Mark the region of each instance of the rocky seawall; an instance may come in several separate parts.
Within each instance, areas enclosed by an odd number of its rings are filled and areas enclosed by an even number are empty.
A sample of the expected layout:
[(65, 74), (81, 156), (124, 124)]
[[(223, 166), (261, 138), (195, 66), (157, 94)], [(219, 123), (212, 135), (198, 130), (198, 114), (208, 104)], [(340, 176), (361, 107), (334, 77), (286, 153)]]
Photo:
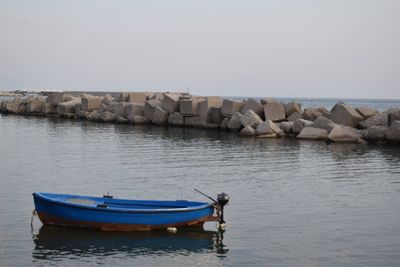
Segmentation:
[(112, 95), (108, 94), (104, 95), (83, 93), (79, 96), (66, 92), (49, 92), (39, 96), (16, 97), (12, 100), (5, 100), (0, 102), (0, 113), (7, 114), (46, 116), (54, 116), (72, 119), (82, 119), (96, 122), (138, 124), (152, 124), (156, 125), (203, 128), (225, 130), (236, 132), (242, 136), (264, 138), (278, 138), (286, 136), (302, 139), (319, 140), (334, 142), (400, 144), (400, 108), (394, 108), (383, 112), (367, 107), (360, 107), (354, 108), (342, 102), (338, 102), (330, 111), (323, 107), (318, 107), (302, 109), (301, 104), (295, 102), (283, 103), (271, 98), (265, 98), (258, 101), (251, 98), (243, 101), (222, 98), (218, 96), (194, 96), (184, 93), (125, 92)]

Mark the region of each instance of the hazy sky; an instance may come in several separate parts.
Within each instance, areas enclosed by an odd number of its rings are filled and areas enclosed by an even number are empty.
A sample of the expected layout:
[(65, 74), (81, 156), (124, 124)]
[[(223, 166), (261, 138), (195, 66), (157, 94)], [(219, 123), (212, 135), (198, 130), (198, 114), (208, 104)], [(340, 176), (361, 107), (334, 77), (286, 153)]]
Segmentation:
[(188, 86), (192, 94), (204, 95), (310, 97), (400, 98), (400, 0), (296, 0), (256, 1), (182, 0), (138, 1), (98, 0), (36, 1), (0, 0), (0, 89), (15, 89), (116, 90), (185, 90)]

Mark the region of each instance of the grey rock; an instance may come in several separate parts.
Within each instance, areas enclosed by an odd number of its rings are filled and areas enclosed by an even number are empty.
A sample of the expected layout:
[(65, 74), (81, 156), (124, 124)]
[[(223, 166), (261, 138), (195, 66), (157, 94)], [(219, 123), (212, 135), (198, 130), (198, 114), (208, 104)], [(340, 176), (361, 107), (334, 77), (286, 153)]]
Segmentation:
[(205, 100), (203, 98), (193, 97), (188, 98), (186, 97), (181, 97), (179, 100), (179, 107), (180, 113), (184, 116), (198, 116), (199, 114), (198, 109), (199, 111), (198, 105), (199, 107), (199, 103), (201, 100)]
[(359, 122), (359, 126), (362, 128), (369, 128), (372, 126), (382, 126), (387, 127), (388, 125), (388, 113), (384, 112), (382, 113), (381, 113), (374, 115), (363, 121)]
[(42, 113), (47, 114), (55, 114), (56, 112), (56, 108), (57, 106), (47, 102), (43, 104), (42, 109)]
[(146, 116), (134, 115), (133, 118), (131, 118), (130, 122), (138, 125), (142, 125), (149, 124), (150, 122), (148, 118)]
[(150, 99), (145, 102), (144, 110), (144, 114), (150, 121), (152, 117), (154, 111), (157, 106), (161, 106), (161, 101), (158, 99)]
[(380, 142), (385, 140), (386, 132), (387, 128), (383, 126), (371, 126), (370, 128), (366, 129), (360, 131), (361, 137), (369, 142), (375, 143), (376, 142)]
[(151, 117), (151, 122), (158, 125), (162, 125), (167, 123), (168, 121), (169, 114), (166, 110), (159, 106), (155, 107), (153, 114)]
[(304, 127), (306, 127), (312, 124), (314, 122), (307, 120), (302, 119), (298, 119), (294, 121), (292, 128), (293, 134), (297, 134), (296, 135), (300, 133)]
[(26, 112), (31, 113), (42, 113), (42, 111), (44, 103), (43, 101), (36, 100), (32, 100), (26, 104)]
[(314, 121), (317, 117), (322, 116), (326, 117), (326, 118), (330, 119), (332, 115), (326, 108), (322, 107), (317, 107), (319, 108), (306, 108), (302, 114), (302, 117), (307, 120)]
[(388, 118), (388, 125), (391, 126), (395, 120), (400, 121), (400, 110), (394, 110), (390, 112), (389, 111)]
[(241, 114), (238, 112), (236, 112), (230, 119), (227, 125), (227, 128), (232, 131), (237, 131), (241, 129), (242, 127), (241, 120), (242, 114)]
[(292, 129), (294, 122), (286, 121), (282, 122), (281, 122), (278, 124), (279, 128), (287, 134), (291, 134), (293, 133), (293, 129)]
[(106, 94), (103, 98), (102, 103), (108, 105), (115, 100), (113, 98), (110, 94)]
[(124, 117), (128, 118), (128, 120), (130, 120), (135, 116), (144, 116), (144, 104), (131, 103), (127, 103), (125, 106), (125, 110), (124, 113), (125, 113)]
[(302, 139), (320, 140), (324, 140), (327, 138), (328, 134), (326, 130), (324, 129), (317, 128), (311, 127), (304, 127), (301, 131), (297, 136), (297, 138)]
[(72, 113), (72, 115), (75, 111), (75, 105), (81, 103), (81, 99), (79, 98), (75, 98), (69, 101), (65, 102), (63, 102), (58, 104), (56, 110), (58, 115), (61, 115), (70, 116), (66, 113)]
[(124, 117), (125, 115), (125, 107), (129, 104), (125, 102), (112, 102), (111, 104), (110, 102), (111, 112), (118, 116)]
[(179, 94), (164, 94), (163, 101), (162, 99), (161, 107), (166, 111), (171, 113), (174, 112), (178, 112), (179, 110)]
[(255, 134), (260, 136), (271, 137), (277, 137), (284, 136), (285, 134), (279, 126), (270, 120), (268, 120), (259, 124), (256, 129)]
[(222, 116), (230, 117), (234, 115), (236, 112), (240, 112), (244, 105), (244, 102), (237, 101), (226, 99), (224, 99), (222, 104), (222, 108), (221, 113), (222, 111)]
[(255, 135), (255, 131), (254, 128), (253, 128), (249, 125), (245, 127), (239, 132), (240, 137), (241, 136), (253, 136)]
[(48, 103), (55, 105), (60, 103), (64, 102), (64, 93), (60, 92), (50, 92), (52, 93), (48, 93), (47, 102)]
[(177, 126), (181, 126), (184, 125), (184, 119), (183, 115), (177, 112), (173, 112), (175, 113), (171, 113), (168, 118), (168, 124)]
[(115, 118), (115, 122), (122, 124), (126, 124), (130, 122), (129, 121), (128, 119), (121, 116), (116, 116)]
[(215, 108), (221, 108), (222, 101), (220, 97), (218, 96), (208, 96), (199, 101), (198, 108), (198, 114), (201, 116), (207, 116), (207, 114), (210, 114), (212, 109)]
[(88, 119), (86, 120), (93, 121), (99, 121), (100, 117), (100, 114), (98, 110), (94, 110), (88, 114), (86, 118)]
[(264, 106), (264, 110), (265, 118), (266, 120), (270, 120), (274, 122), (277, 122), (282, 121), (286, 119), (284, 104), (282, 103), (277, 102), (275, 103), (269, 103), (265, 105)]
[(316, 118), (313, 123), (309, 125), (309, 127), (313, 127), (323, 129), (325, 129), (328, 133), (334, 128), (335, 124), (335, 123), (328, 119), (322, 116), (320, 116)]
[(294, 112), (289, 116), (287, 118), (288, 121), (293, 122), (298, 119), (303, 119), (302, 115), (301, 114), (297, 112)]
[(375, 109), (367, 107), (360, 107), (356, 108), (356, 111), (365, 119), (369, 118), (370, 117), (379, 113), (379, 111)]
[(145, 105), (144, 104), (146, 100), (146, 93), (142, 92), (130, 92), (132, 93), (128, 93), (127, 102), (143, 105)]
[(294, 102), (290, 102), (286, 104), (285, 105), (285, 111), (286, 117), (288, 117), (294, 113), (301, 114), (301, 104), (299, 103)]
[(220, 129), (224, 130), (228, 129), (228, 125), (230, 118), (224, 117), (226, 118), (223, 118), (219, 126), (220, 128)]
[(103, 100), (103, 97), (87, 95), (81, 97), (81, 104), (80, 109), (84, 111), (89, 111), (89, 112), (99, 108)]
[(117, 115), (111, 112), (106, 111), (101, 113), (100, 113), (99, 117), (99, 121), (108, 123), (110, 122), (114, 122), (117, 116)]
[(243, 127), (250, 126), (254, 128), (256, 128), (262, 121), (262, 120), (253, 110), (249, 109), (240, 117), (240, 121), (243, 126)]
[(222, 116), (221, 107), (212, 107), (210, 108), (211, 118), (211, 123), (220, 124), (222, 121)]
[(334, 142), (349, 143), (361, 143), (362, 141), (361, 139), (350, 130), (349, 129), (336, 124), (329, 134), (328, 137), (329, 140)]
[(267, 98), (262, 98), (260, 101), (261, 104), (264, 105), (272, 103), (277, 103), (279, 102), (275, 99), (271, 97), (265, 97)]
[(363, 117), (352, 107), (343, 103), (338, 103), (332, 108), (331, 112), (332, 114), (331, 120), (336, 123), (339, 124), (348, 125), (346, 126), (356, 127), (358, 123), (362, 121)]
[(400, 121), (396, 120), (394, 121), (393, 121), (391, 126), (387, 129), (386, 134), (386, 138), (389, 143), (394, 144), (400, 144)]
[(245, 114), (246, 111), (251, 110), (256, 114), (259, 116), (263, 116), (264, 114), (264, 109), (263, 105), (259, 104), (261, 103), (251, 98), (248, 98), (241, 110), (241, 113), (244, 114)]

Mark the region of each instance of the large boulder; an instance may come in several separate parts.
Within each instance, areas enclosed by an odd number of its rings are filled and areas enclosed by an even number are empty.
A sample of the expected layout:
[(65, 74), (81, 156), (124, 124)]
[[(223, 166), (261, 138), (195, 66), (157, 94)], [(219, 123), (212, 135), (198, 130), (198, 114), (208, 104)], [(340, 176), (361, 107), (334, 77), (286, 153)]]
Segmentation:
[(221, 107), (211, 107), (210, 111), (211, 117), (211, 123), (213, 123), (220, 124), (222, 121), (222, 116)]
[(266, 98), (262, 98), (260, 101), (261, 104), (264, 105), (272, 103), (278, 103), (278, 102), (275, 98), (269, 97), (264, 97)]
[(371, 126), (370, 128), (366, 129), (360, 131), (361, 137), (365, 140), (372, 143), (381, 142), (383, 142), (385, 139), (386, 132), (387, 128), (382, 126)]
[(144, 104), (146, 100), (146, 93), (142, 92), (130, 92), (132, 93), (128, 93), (127, 102), (143, 105), (145, 105)]
[(221, 108), (222, 99), (218, 96), (207, 96), (199, 101), (198, 108), (198, 112), (199, 116), (208, 116), (212, 111), (212, 109), (219, 108)]
[(245, 127), (239, 132), (240, 137), (241, 136), (253, 136), (255, 135), (255, 131), (254, 128), (249, 125)]
[(301, 131), (297, 136), (297, 138), (302, 139), (322, 140), (326, 140), (326, 139), (328, 135), (327, 131), (324, 129), (317, 128), (311, 127), (304, 127)]
[(278, 137), (283, 136), (285, 135), (283, 131), (279, 128), (277, 124), (276, 124), (270, 120), (268, 120), (259, 124), (257, 128), (256, 129), (255, 134), (259, 136), (270, 137)]
[(5, 111), (6, 113), (21, 114), (25, 112), (25, 105), (21, 102), (23, 101), (18, 101), (14, 99), (14, 101), (10, 101), (5, 104)]
[(227, 128), (232, 131), (237, 131), (241, 129), (242, 127), (241, 120), (242, 114), (238, 112), (236, 112), (230, 119), (227, 124)]
[(288, 121), (283, 121), (278, 124), (279, 128), (287, 134), (292, 134), (293, 132), (293, 127), (292, 129), (294, 122)]
[(356, 111), (365, 119), (369, 118), (370, 117), (379, 113), (379, 111), (375, 109), (367, 107), (360, 107), (356, 108)]
[(100, 113), (99, 117), (99, 121), (108, 123), (111, 122), (113, 122), (117, 119), (115, 118), (119, 115), (117, 115), (111, 112), (106, 111), (101, 113)]
[(148, 118), (146, 116), (134, 115), (133, 118), (130, 118), (130, 122), (134, 124), (140, 125), (149, 124), (150, 122)]
[(81, 104), (80, 109), (84, 111), (88, 111), (89, 112), (99, 108), (102, 103), (103, 99), (103, 97), (87, 95), (85, 95), (81, 97)]
[(249, 98), (245, 103), (240, 112), (243, 114), (245, 114), (246, 111), (251, 110), (259, 116), (263, 116), (264, 110), (264, 109), (263, 105), (259, 104), (261, 103), (251, 98)]
[(68, 113), (74, 114), (75, 110), (75, 105), (81, 103), (81, 98), (75, 98), (71, 100), (66, 102), (59, 103), (56, 108), (57, 114), (62, 116), (64, 115), (69, 117), (70, 116)]
[(297, 112), (293, 112), (290, 116), (287, 117), (287, 121), (293, 122), (297, 120), (298, 119), (303, 119), (302, 115), (301, 114)]
[(112, 102), (114, 101), (114, 99), (110, 94), (106, 94), (103, 98), (102, 103), (108, 105)]
[(386, 134), (386, 138), (389, 143), (394, 144), (400, 144), (400, 121), (396, 120), (392, 122), (391, 126), (387, 129)]
[(64, 102), (64, 96), (65, 94), (61, 92), (50, 92), (52, 93), (48, 93), (47, 102), (48, 103), (53, 104), (51, 105), (56, 105), (60, 103)]
[(379, 113), (370, 117), (367, 119), (363, 121), (359, 122), (359, 126), (364, 129), (369, 128), (372, 126), (382, 126), (387, 127), (388, 125), (388, 113), (384, 112), (383, 113)]
[(266, 120), (270, 120), (274, 122), (277, 122), (282, 121), (286, 119), (285, 110), (284, 104), (282, 103), (276, 102), (274, 103), (269, 103), (265, 105), (264, 106), (264, 112), (265, 118)]
[(236, 112), (240, 112), (244, 105), (244, 102), (231, 100), (227, 99), (224, 99), (222, 104), (222, 108), (221, 113), (222, 111), (222, 116), (230, 117), (234, 115)]
[(58, 112), (56, 110), (57, 106), (47, 102), (43, 104), (42, 109), (42, 113), (47, 114), (54, 114)]
[(167, 123), (168, 122), (169, 112), (162, 108), (163, 107), (157, 106), (154, 110), (154, 111), (151, 117), (151, 122), (158, 125), (162, 125)]
[(45, 102), (38, 100), (30, 100), (26, 105), (26, 112), (31, 113), (42, 113), (43, 107), (43, 106)]
[(144, 116), (144, 104), (131, 103), (127, 103), (125, 106), (125, 113), (124, 117), (128, 118), (130, 121), (133, 116)]
[(307, 108), (303, 111), (302, 116), (305, 120), (307, 120), (314, 121), (317, 117), (322, 116), (326, 117), (327, 118), (331, 118), (331, 113), (324, 107), (319, 107), (315, 108)]
[(157, 106), (161, 106), (161, 101), (158, 99), (150, 99), (145, 102), (144, 110), (144, 114), (150, 121), (151, 119), (155, 109)]
[(199, 114), (199, 108), (198, 108), (200, 100), (204, 100), (203, 98), (195, 97), (181, 97), (179, 100), (179, 107), (180, 113), (184, 116), (198, 116)]
[(168, 118), (168, 124), (177, 126), (181, 126), (184, 125), (184, 116), (181, 114), (177, 112), (173, 112), (175, 113), (171, 113)]
[(347, 128), (336, 124), (331, 131), (328, 136), (328, 138), (329, 140), (334, 142), (357, 143), (361, 143), (362, 141), (359, 137)]
[(313, 122), (308, 120), (300, 119), (296, 119), (293, 124), (292, 129), (293, 134), (297, 134), (296, 135), (300, 133), (304, 127), (306, 127), (312, 124)]
[(391, 126), (393, 122), (397, 120), (398, 121), (400, 121), (400, 110), (398, 109), (396, 110), (390, 111), (388, 115), (388, 125)]
[(294, 113), (301, 114), (301, 104), (299, 103), (294, 102), (290, 102), (286, 104), (285, 105), (285, 111), (286, 117), (288, 117)]
[(319, 117), (315, 119), (313, 123), (309, 125), (309, 127), (313, 127), (323, 129), (325, 129), (328, 133), (334, 128), (335, 124), (330, 120), (322, 116), (319, 116)]
[(124, 117), (126, 113), (125, 112), (125, 107), (129, 105), (128, 103), (124, 102), (112, 102), (110, 105), (111, 109), (111, 113), (113, 113), (118, 116)]
[(100, 117), (100, 112), (98, 110), (94, 110), (88, 114), (86, 118), (88, 119), (86, 120), (93, 121), (99, 121)]
[(256, 128), (262, 121), (262, 120), (253, 110), (249, 109), (240, 117), (240, 121), (243, 126), (243, 127), (250, 126), (254, 128)]
[(348, 125), (346, 126), (356, 127), (358, 123), (362, 121), (363, 117), (352, 107), (343, 103), (338, 102), (331, 110), (332, 115), (331, 120), (336, 123), (339, 124)]
[(164, 95), (161, 106), (164, 110), (171, 113), (174, 112), (178, 112), (179, 110), (179, 99), (180, 95), (178, 94), (171, 94), (167, 93), (169, 94), (164, 94)]

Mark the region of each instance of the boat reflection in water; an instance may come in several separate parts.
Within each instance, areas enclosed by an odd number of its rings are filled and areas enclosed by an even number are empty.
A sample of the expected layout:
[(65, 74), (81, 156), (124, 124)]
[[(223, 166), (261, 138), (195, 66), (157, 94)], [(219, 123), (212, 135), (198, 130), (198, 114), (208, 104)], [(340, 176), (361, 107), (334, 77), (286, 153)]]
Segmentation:
[(153, 231), (112, 232), (95, 230), (63, 227), (51, 226), (42, 226), (39, 230), (37, 234), (33, 234), (33, 239), (35, 246), (33, 253), (33, 259), (61, 260), (62, 258), (67, 259), (73, 257), (82, 257), (118, 255), (133, 257), (141, 255), (153, 255), (174, 254), (207, 253), (226, 254), (228, 250), (224, 246), (222, 242), (223, 237), (221, 232), (211, 231), (207, 231), (203, 229), (179, 229), (176, 233), (172, 233), (165, 230)]

